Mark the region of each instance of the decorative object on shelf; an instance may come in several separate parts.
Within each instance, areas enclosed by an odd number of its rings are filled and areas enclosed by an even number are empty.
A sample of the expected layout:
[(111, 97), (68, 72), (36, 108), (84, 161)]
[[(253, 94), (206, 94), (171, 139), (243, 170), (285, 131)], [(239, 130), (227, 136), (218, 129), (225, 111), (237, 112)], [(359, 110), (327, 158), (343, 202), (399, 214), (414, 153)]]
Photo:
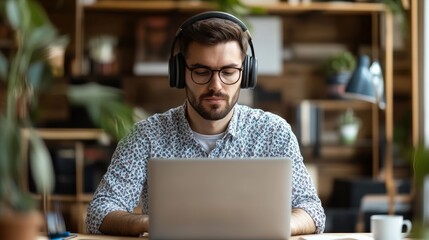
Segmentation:
[(354, 111), (350, 108), (349, 108), (342, 114), (340, 116), (338, 120), (339, 128), (340, 138), (342, 142), (348, 145), (354, 144), (356, 142), (358, 133), (361, 125), (361, 121), (356, 115), (355, 117)]
[(301, 3), (302, 4), (308, 4), (312, 2), (312, 0), (288, 0), (288, 3), (292, 5), (296, 5)]
[[(259, 4), (262, 2), (259, 0), (241, 0), (242, 3), (246, 5), (251, 4)], [(264, 3), (265, 4), (269, 5), (270, 4), (275, 4), (281, 1), (279, 0), (265, 0)]]
[(343, 95), (346, 98), (357, 99), (370, 102), (375, 104), (377, 99), (376, 96), (376, 92), (373, 81), (371, 73), (369, 69), (370, 60), (367, 55), (361, 55), (359, 58), (358, 63), (356, 68), (352, 74), (348, 83), (346, 87), (345, 92)]
[(139, 75), (166, 75), (168, 71), (169, 46), (174, 36), (173, 28), (173, 24), (168, 16), (154, 15), (152, 16), (147, 16), (138, 21), (136, 28), (136, 51), (134, 69), (134, 74)]
[(279, 76), (282, 74), (283, 70), (283, 44), (282, 40), (283, 32), (283, 23), (281, 17), (275, 16), (251, 16), (245, 18), (247, 23), (252, 26), (251, 33), (252, 37), (252, 41), (255, 49), (263, 49), (263, 51), (259, 51), (257, 55), (258, 57), (258, 74), (262, 75)]
[(332, 56), (325, 61), (322, 67), (324, 72), (327, 77), (327, 82), (328, 98), (342, 98), (345, 90), (346, 85), (350, 79), (351, 73), (356, 67), (356, 62), (355, 58), (351, 52), (347, 51), (343, 51)]
[(52, 71), (52, 75), (55, 77), (62, 77), (64, 74), (64, 66), (65, 54), (66, 48), (69, 42), (69, 38), (66, 36), (62, 36), (54, 42), (49, 45), (46, 49), (46, 57)]
[(304, 100), (300, 102), (296, 109), (296, 120), (297, 136), (299, 143), (303, 146), (307, 146), (314, 145), (317, 147), (320, 143), (320, 137), (322, 129), (323, 119), (323, 111), (315, 104), (308, 100)]
[(382, 73), (382, 69), (377, 59), (376, 61), (375, 59), (369, 68), (374, 86), (376, 95), (376, 103), (378, 103), (378, 107), (381, 109), (385, 109), (385, 104), (386, 104), (384, 92), (384, 82)]
[(115, 49), (118, 41), (115, 37), (108, 35), (102, 35), (95, 37), (91, 38), (88, 43), (90, 57), (93, 61), (92, 70), (94, 74), (99, 75), (112, 75), (117, 74), (118, 70), (116, 59)]

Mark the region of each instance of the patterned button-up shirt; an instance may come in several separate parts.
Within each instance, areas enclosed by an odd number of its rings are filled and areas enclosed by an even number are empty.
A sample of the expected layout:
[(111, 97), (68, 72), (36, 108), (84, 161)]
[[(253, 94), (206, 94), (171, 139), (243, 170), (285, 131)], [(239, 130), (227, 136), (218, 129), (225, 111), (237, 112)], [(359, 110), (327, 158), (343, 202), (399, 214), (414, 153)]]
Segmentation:
[(318, 234), (324, 231), (325, 223), (325, 214), (311, 179), (304, 165), (297, 140), (291, 129), (290, 125), (281, 117), (258, 109), (254, 109), (241, 105), (235, 105), (233, 116), (223, 137), (217, 141), (215, 148), (207, 154), (194, 137), (185, 115), (185, 104), (161, 114), (156, 114), (143, 121), (136, 123), (133, 129), (125, 138), (120, 141), (114, 154), (110, 165), (95, 193), (93, 199), (88, 206), (86, 223), (90, 233), (100, 233), (99, 228), (105, 216), (112, 211), (120, 210), (132, 212), (142, 199), (143, 214), (147, 214), (148, 210), (147, 164), (149, 158), (193, 158), (200, 157), (215, 158), (274, 157), (286, 156), (293, 160), (292, 193), (292, 208), (300, 208), (306, 211), (315, 222)]

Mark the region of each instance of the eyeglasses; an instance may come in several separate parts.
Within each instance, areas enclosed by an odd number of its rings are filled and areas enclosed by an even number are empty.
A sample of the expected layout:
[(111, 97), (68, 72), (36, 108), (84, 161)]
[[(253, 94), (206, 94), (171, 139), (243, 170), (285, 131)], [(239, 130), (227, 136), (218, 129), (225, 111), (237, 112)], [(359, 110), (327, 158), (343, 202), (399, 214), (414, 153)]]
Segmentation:
[(242, 68), (228, 67), (223, 67), (220, 69), (214, 70), (216, 69), (211, 69), (207, 67), (198, 67), (192, 68), (188, 67), (185, 63), (186, 68), (191, 71), (191, 78), (193, 82), (197, 84), (202, 85), (206, 84), (211, 81), (214, 72), (217, 71), (218, 73), (219, 78), (222, 82), (223, 83), (227, 85), (232, 85), (238, 82), (239, 78), (240, 79)]

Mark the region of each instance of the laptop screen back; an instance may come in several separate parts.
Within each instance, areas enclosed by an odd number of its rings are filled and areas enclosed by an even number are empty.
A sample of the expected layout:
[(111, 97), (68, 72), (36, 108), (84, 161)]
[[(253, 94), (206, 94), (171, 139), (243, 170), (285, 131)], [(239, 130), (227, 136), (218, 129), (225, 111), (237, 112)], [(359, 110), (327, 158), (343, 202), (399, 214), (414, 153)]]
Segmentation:
[(203, 158), (199, 159), (149, 159), (149, 208), (150, 228), (149, 235), (151, 239), (288, 239), (290, 235), (291, 191), (291, 160), (284, 158), (254, 158), (224, 159)]

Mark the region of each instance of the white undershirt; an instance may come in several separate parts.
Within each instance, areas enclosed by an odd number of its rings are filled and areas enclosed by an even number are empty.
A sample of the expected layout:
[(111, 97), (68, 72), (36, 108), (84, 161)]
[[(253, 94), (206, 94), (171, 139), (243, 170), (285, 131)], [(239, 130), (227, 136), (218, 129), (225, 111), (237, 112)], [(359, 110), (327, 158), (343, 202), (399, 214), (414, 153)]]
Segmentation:
[(221, 134), (209, 135), (201, 134), (194, 131), (193, 130), (193, 134), (196, 139), (200, 144), (204, 150), (208, 153), (216, 147), (216, 144), (217, 140), (221, 139), (225, 134), (225, 132), (219, 133)]

